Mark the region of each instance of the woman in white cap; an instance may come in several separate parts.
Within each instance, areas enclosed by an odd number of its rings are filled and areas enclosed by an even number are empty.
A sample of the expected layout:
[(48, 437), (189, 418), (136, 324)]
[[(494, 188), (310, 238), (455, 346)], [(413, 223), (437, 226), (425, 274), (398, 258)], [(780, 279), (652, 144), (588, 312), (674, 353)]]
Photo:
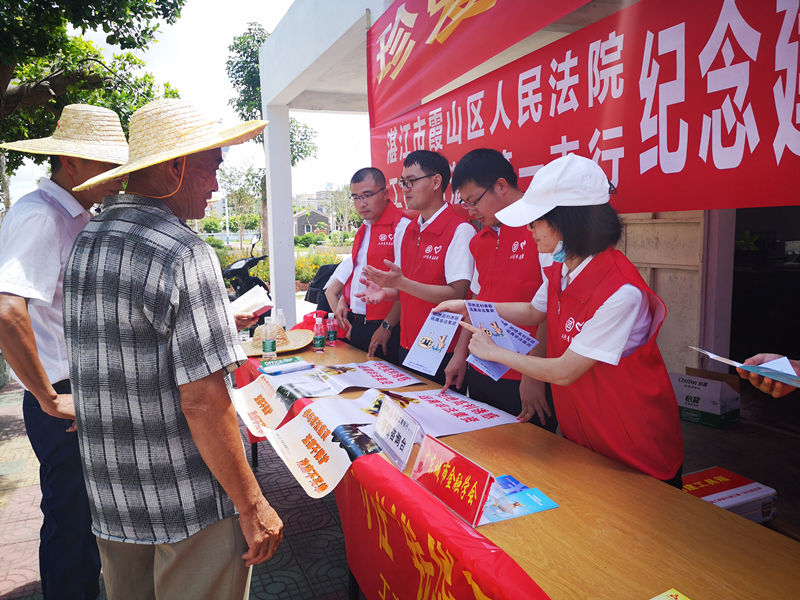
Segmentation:
[[(591, 160), (573, 154), (554, 160), (538, 171), (524, 197), (495, 215), (503, 223), (510, 226), (528, 225), (540, 253), (552, 253), (554, 264), (544, 269), (546, 279), (530, 303), (496, 303), (500, 316), (519, 326), (533, 326), (547, 322), (547, 359), (522, 355), (497, 347), (488, 335), (465, 323), (473, 333), (469, 350), (478, 357), (502, 363), (533, 378), (551, 383), (558, 420), (565, 438), (680, 488), (683, 450), (677, 405), (664, 362), (656, 344), (657, 333), (666, 314), (664, 302), (645, 284), (634, 265), (614, 247), (621, 234), (621, 222), (609, 202), (609, 191), (613, 189), (601, 168)], [(435, 309), (465, 313), (463, 301), (448, 301)]]

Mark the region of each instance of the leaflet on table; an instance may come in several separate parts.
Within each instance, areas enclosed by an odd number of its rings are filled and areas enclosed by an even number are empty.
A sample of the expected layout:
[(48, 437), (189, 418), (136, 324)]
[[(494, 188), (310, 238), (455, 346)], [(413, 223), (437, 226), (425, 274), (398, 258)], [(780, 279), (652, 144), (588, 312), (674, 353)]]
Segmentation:
[[(474, 326), (484, 330), (499, 347), (522, 354), (526, 354), (538, 344), (537, 340), (524, 330), (503, 319), (499, 316), (493, 303), (467, 300), (465, 304), (471, 321)], [(467, 359), (468, 363), (472, 364), (497, 382), (510, 368), (500, 363), (484, 360), (470, 354)]]
[(683, 594), (676, 589), (672, 587), (671, 589), (656, 596), (649, 600), (690, 600), (689, 597)]
[(272, 376), (290, 373), (314, 368), (314, 365), (297, 356), (272, 359), (265, 359), (260, 361), (260, 365), (258, 369), (261, 373)]
[(348, 388), (356, 387), (367, 388), (396, 388), (421, 383), (421, 381), (385, 361), (370, 361), (362, 363), (350, 363), (341, 365), (319, 366), (310, 370), (269, 377), (269, 381), (283, 399), (290, 404), (298, 398), (304, 397), (309, 398), (335, 395)]
[(458, 328), (458, 324), (463, 317), (459, 314), (444, 312), (435, 313), (431, 311), (421, 328), (408, 354), (403, 362), (403, 365), (429, 375), (434, 375), (437, 371)]
[(352, 461), (359, 456), (380, 451), (380, 447), (358, 428), (365, 423), (364, 414), (361, 410), (363, 403), (339, 398), (324, 398), (311, 403), (301, 413), (277, 430), (266, 430), (265, 435), (276, 452), (310, 497), (321, 498), (333, 490), (345, 474)]
[(558, 505), (544, 494), (537, 488), (530, 488), (509, 475), (504, 475), (497, 478), (491, 488), (478, 525), (506, 520), (527, 514), (538, 512), (558, 507)]
[(258, 437), (264, 437), (266, 429), (273, 429), (278, 426), (288, 412), (288, 407), (277, 394), (276, 390), (270, 383), (265, 375), (261, 375), (249, 384), (239, 389), (231, 390), (231, 397), (235, 408), (240, 417), (252, 434)]
[(706, 355), (712, 359), (737, 368), (743, 369), (785, 384), (795, 387), (800, 387), (800, 376), (796, 375), (789, 362), (788, 359), (784, 360), (779, 359), (765, 363), (761, 365), (747, 365), (725, 358), (706, 350), (692, 346), (688, 346), (693, 350)]

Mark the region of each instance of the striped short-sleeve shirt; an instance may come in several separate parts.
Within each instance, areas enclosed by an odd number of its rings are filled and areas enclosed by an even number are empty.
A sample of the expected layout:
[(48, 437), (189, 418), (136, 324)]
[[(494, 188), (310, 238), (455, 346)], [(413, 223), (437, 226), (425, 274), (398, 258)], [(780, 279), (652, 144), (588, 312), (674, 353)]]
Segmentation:
[(103, 212), (88, 223), (75, 241), (64, 275), (64, 322), (79, 437), (95, 535), (108, 540), (148, 544), (175, 543), (236, 512), (232, 503), (202, 459), (181, 409), (179, 386), (221, 371), (228, 372), (246, 360), (239, 343), (217, 257), (211, 248), (158, 200), (128, 195), (106, 198)]

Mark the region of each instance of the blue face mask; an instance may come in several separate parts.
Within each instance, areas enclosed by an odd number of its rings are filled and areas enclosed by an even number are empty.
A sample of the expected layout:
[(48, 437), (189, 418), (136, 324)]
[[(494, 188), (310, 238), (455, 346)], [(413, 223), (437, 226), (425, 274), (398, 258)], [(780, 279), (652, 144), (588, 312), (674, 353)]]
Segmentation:
[(556, 247), (552, 253), (552, 258), (554, 262), (562, 263), (565, 261), (567, 254), (566, 250), (564, 246), (563, 241), (559, 241), (556, 246)]

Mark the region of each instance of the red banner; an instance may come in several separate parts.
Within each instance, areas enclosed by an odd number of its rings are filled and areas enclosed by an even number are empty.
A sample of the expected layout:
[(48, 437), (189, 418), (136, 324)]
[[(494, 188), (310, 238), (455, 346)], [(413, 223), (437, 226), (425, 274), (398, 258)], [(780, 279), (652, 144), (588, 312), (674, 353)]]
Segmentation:
[(800, 187), (800, 99), (798, 89), (798, 0), (672, 0), (645, 0), (585, 28), (372, 130), (372, 162), (386, 173), (397, 203), (404, 205), (398, 183), (404, 156), (416, 149), (438, 150), (454, 163), (469, 150), (483, 146), (503, 150), (519, 172), (521, 189), (526, 189), (535, 171), (551, 160), (572, 151), (597, 161), (620, 190), (611, 202), (621, 212), (635, 212), (788, 205), (797, 204)]
[(368, 96), (371, 125), (380, 124), (419, 105), (422, 99), (454, 79), (587, 2), (589, 0), (563, 0), (556, 2), (544, 0), (398, 0), (370, 28), (367, 35)]
[(520, 566), (498, 547), (455, 516), (442, 504), (420, 486), (401, 473), (383, 458), (376, 454), (357, 458), (335, 492), (344, 534), (348, 565), (368, 600), (454, 598), (460, 600), (547, 600), (547, 596)]

